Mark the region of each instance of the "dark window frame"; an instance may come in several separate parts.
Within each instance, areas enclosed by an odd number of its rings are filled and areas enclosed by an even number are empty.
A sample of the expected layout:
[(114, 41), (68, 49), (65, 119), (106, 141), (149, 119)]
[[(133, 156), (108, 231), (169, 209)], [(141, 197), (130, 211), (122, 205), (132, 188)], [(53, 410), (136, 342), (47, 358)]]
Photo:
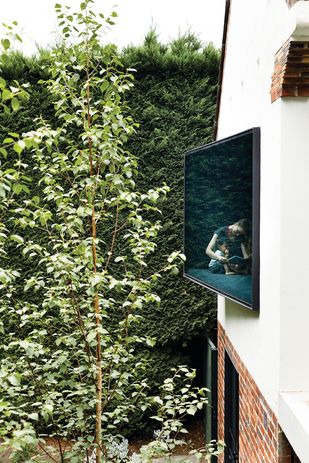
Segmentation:
[(238, 298), (224, 292), (215, 287), (200, 280), (191, 275), (186, 272), (186, 264), (184, 265), (183, 276), (192, 281), (247, 308), (253, 311), (260, 311), (260, 157), (260, 127), (253, 128), (234, 135), (191, 150), (184, 153), (185, 162), (184, 163), (184, 205), (183, 242), (185, 242), (186, 208), (186, 186), (185, 188), (186, 175), (185, 171), (186, 167), (186, 157), (193, 154), (197, 154), (202, 151), (210, 149), (214, 146), (220, 145), (236, 139), (248, 134), (252, 132), (252, 304), (247, 303)]

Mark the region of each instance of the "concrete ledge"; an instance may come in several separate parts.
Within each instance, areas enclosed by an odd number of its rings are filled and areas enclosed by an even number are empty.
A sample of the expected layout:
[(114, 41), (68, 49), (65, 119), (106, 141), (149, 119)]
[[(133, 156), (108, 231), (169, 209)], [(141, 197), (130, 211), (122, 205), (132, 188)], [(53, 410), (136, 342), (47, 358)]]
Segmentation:
[(279, 411), (278, 415), (279, 423), (288, 440), (302, 463), (309, 463), (309, 391), (302, 392), (281, 392), (279, 395)]

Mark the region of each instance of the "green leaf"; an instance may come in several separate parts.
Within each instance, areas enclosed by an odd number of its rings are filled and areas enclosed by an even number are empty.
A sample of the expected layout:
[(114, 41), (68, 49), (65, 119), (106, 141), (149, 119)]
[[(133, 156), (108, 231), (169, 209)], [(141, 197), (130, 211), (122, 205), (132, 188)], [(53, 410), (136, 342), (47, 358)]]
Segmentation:
[(99, 284), (102, 280), (101, 276), (97, 274), (93, 275), (90, 282), (91, 282), (91, 286), (93, 287)]
[(3, 54), (1, 57), (1, 60), (3, 64), (8, 65), (10, 64), (10, 59), (7, 54)]
[(156, 343), (155, 339), (147, 338), (146, 339), (146, 344), (151, 347), (154, 347)]
[(19, 88), (18, 87), (10, 86), (10, 89), (13, 94), (15, 94), (19, 92)]
[(6, 86), (6, 82), (1, 76), (0, 78), (0, 90), (5, 88)]
[(34, 144), (34, 140), (31, 138), (24, 138), (24, 140), (23, 140), (27, 149), (31, 148)]
[(14, 386), (18, 386), (20, 385), (21, 375), (17, 373), (15, 373), (8, 376), (8, 378), (9, 382)]
[(102, 93), (105, 92), (108, 87), (109, 87), (110, 83), (106, 80), (101, 84), (100, 89)]
[(54, 409), (53, 405), (48, 403), (45, 403), (43, 406), (44, 412), (47, 412), (48, 414), (52, 414)]
[(11, 101), (11, 104), (13, 111), (17, 111), (18, 110), (20, 106), (20, 103), (18, 99), (19, 98), (13, 97)]
[(195, 414), (197, 410), (198, 409), (194, 406), (190, 406), (187, 410), (187, 413), (190, 415), (195, 415)]
[(2, 92), (2, 101), (6, 101), (12, 98), (13, 95), (12, 92), (5, 88), (4, 88)]
[(3, 39), (1, 39), (1, 43), (4, 49), (7, 50), (10, 48), (10, 43), (9, 39), (5, 38)]
[(7, 158), (7, 154), (8, 154), (6, 149), (2, 147), (0, 147), (0, 153), (4, 156), (2, 157)]
[(162, 418), (158, 416), (151, 416), (150, 418), (160, 422), (163, 422), (164, 421), (163, 418)]
[(10, 238), (10, 240), (17, 242), (18, 244), (22, 244), (24, 241), (24, 240), (21, 236), (17, 235), (11, 235)]
[(87, 336), (86, 338), (89, 343), (93, 341), (96, 337), (97, 333), (94, 329), (93, 331), (90, 331)]
[(22, 192), (23, 188), (23, 185), (19, 183), (14, 183), (12, 188), (14, 193), (18, 194)]
[(13, 145), (13, 148), (16, 153), (21, 154), (23, 150), (26, 146), (25, 142), (23, 140), (19, 140), (18, 142)]
[(26, 146), (25, 142), (22, 140), (18, 140), (17, 144), (18, 144), (21, 149), (24, 149)]

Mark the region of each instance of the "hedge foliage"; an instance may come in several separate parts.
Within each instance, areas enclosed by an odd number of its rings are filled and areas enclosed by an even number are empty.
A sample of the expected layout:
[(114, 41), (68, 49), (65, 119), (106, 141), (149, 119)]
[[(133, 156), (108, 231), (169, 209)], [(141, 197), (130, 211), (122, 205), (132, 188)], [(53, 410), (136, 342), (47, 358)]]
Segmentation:
[[(123, 58), (126, 65), (137, 68), (135, 87), (130, 94), (128, 103), (134, 118), (140, 125), (136, 135), (131, 138), (129, 149), (138, 155), (140, 172), (137, 186), (142, 190), (166, 181), (171, 189), (168, 199), (161, 208), (163, 228), (158, 239), (158, 252), (153, 258), (153, 266), (157, 267), (163, 255), (168, 255), (173, 249), (182, 249), (183, 231), (183, 170), (184, 152), (192, 148), (212, 141), (213, 125), (217, 84), (219, 53), (211, 44), (203, 48), (199, 40), (190, 33), (182, 36), (166, 45), (162, 45), (158, 40), (155, 31), (150, 31), (146, 37), (143, 45), (139, 47), (130, 47), (125, 50)], [(215, 311), (214, 298), (210, 293), (179, 275), (177, 279), (168, 277), (160, 283), (161, 306), (153, 309), (152, 313), (148, 314), (143, 327), (148, 333), (156, 337), (160, 345), (187, 341), (193, 337), (201, 335), (213, 327)]]
[[(138, 180), (138, 189), (143, 190), (160, 185), (165, 181), (172, 190), (162, 208), (162, 229), (152, 264), (155, 269), (173, 250), (182, 248), (183, 228), (183, 153), (192, 148), (212, 141), (212, 137), (219, 58), (219, 52), (211, 44), (204, 47), (194, 35), (189, 33), (176, 39), (165, 45), (160, 43), (155, 32), (150, 31), (141, 47), (130, 46), (123, 51), (122, 60), (127, 67), (136, 69), (135, 78), (135, 86), (128, 98), (128, 106), (133, 117), (140, 125), (136, 135), (131, 138), (128, 149), (138, 156), (140, 173)], [(140, 326), (142, 333), (157, 338), (157, 348), (146, 353), (152, 374), (154, 388), (169, 374), (166, 367), (186, 362), (187, 358), (179, 346), (188, 343), (191, 338), (203, 335), (214, 327), (215, 315), (215, 298), (204, 289), (185, 279), (180, 273), (176, 278), (167, 277), (159, 283), (159, 292), (162, 302), (160, 306), (154, 305), (152, 311), (147, 313), (143, 322)], [(53, 107), (44, 87), (37, 82), (46, 76), (43, 63), (48, 59), (48, 53), (43, 51), (39, 58), (25, 58), (19, 53), (13, 54), (4, 75), (7, 80), (17, 80), (31, 83), (30, 100), (17, 114), (0, 114), (0, 137), (4, 139), (9, 131), (20, 133), (33, 129), (33, 120), (42, 114), (53, 126)], [(139, 426), (139, 417), (131, 424), (134, 432)], [(12, 254), (11, 259), (22, 258)], [(25, 267), (26, 274), (32, 270)], [(37, 187), (34, 182), (33, 195)]]

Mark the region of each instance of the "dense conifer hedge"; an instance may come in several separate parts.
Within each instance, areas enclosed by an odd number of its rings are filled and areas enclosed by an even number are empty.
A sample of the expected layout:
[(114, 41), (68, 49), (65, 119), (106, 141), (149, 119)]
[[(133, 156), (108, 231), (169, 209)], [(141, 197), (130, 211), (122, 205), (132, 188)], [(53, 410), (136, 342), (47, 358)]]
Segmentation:
[[(183, 152), (212, 140), (219, 57), (219, 52), (210, 45), (203, 48), (197, 38), (191, 34), (184, 35), (164, 46), (158, 41), (155, 31), (150, 31), (141, 47), (131, 46), (124, 50), (122, 58), (126, 66), (136, 69), (135, 89), (129, 94), (128, 105), (135, 120), (140, 126), (135, 136), (131, 138), (128, 148), (139, 157), (139, 172), (138, 187), (141, 191), (166, 182), (172, 190), (162, 208), (162, 221), (163, 227), (158, 242), (157, 252), (152, 261), (154, 268), (173, 250), (182, 248), (183, 213)], [(158, 346), (148, 352), (140, 352), (143, 356), (148, 355), (154, 388), (163, 378), (168, 375), (170, 367), (188, 360), (181, 347), (195, 337), (205, 335), (207, 331), (214, 327), (215, 311), (214, 297), (204, 289), (184, 279), (180, 273), (177, 277), (168, 276), (160, 282), (161, 306), (154, 305), (151, 312), (144, 314), (144, 319), (140, 326), (142, 333), (156, 337)], [(3, 140), (9, 132), (23, 133), (33, 128), (33, 120), (41, 114), (53, 124), (53, 111), (51, 102), (43, 86), (37, 83), (41, 78), (45, 77), (44, 60), (48, 59), (48, 53), (44, 52), (39, 59), (27, 59), (18, 53), (13, 55), (7, 66), (4, 78), (31, 83), (30, 100), (17, 114), (4, 114), (0, 115), (0, 135)], [(132, 428), (138, 427), (139, 416), (136, 421), (132, 420)], [(33, 195), (38, 187), (34, 180)], [(11, 255), (12, 260), (22, 257)], [(24, 268), (25, 273), (31, 269)]]
[[(134, 118), (140, 125), (136, 134), (131, 140), (129, 149), (138, 155), (140, 168), (139, 187), (141, 189), (167, 182), (171, 189), (169, 196), (162, 209), (162, 218), (163, 228), (158, 239), (158, 252), (153, 259), (155, 268), (164, 254), (168, 255), (171, 251), (182, 247), (183, 229), (183, 153), (192, 148), (212, 141), (212, 137), (218, 70), (219, 54), (211, 44), (203, 48), (197, 38), (191, 34), (184, 35), (166, 45), (162, 45), (158, 40), (155, 31), (150, 31), (141, 47), (129, 47), (124, 51), (125, 64), (137, 69), (134, 91), (130, 93), (128, 103)], [(187, 342), (192, 337), (202, 335), (213, 326), (214, 316), (214, 298), (204, 289), (184, 279), (181, 274), (176, 278), (168, 277), (160, 283), (161, 305), (147, 315), (143, 328), (157, 338), (159, 345)]]

